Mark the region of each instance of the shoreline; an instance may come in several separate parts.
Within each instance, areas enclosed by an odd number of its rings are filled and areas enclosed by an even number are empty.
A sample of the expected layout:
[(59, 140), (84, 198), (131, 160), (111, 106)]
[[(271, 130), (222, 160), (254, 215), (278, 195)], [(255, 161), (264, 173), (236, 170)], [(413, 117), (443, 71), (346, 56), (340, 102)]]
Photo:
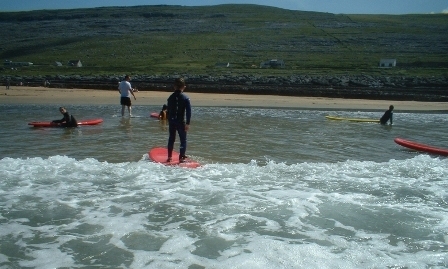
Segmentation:
[[(299, 97), (272, 95), (238, 94), (210, 93), (200, 93), (188, 92), (188, 87), (185, 92), (190, 98), (193, 106), (204, 107), (249, 107), (282, 108), (297, 108), (321, 110), (324, 109), (347, 110), (387, 110), (392, 103), (395, 107), (396, 111), (421, 111), (448, 112), (448, 102), (429, 102), (407, 101), (377, 100), (312, 97)], [(43, 104), (60, 106), (81, 105), (104, 105), (109, 104), (119, 106), (119, 95), (118, 90), (74, 89), (17, 86), (13, 86), (7, 91), (3, 86), (0, 92), (0, 104)], [(143, 105), (149, 105), (162, 106), (172, 91), (141, 91), (135, 93), (137, 100), (131, 99), (134, 106)]]

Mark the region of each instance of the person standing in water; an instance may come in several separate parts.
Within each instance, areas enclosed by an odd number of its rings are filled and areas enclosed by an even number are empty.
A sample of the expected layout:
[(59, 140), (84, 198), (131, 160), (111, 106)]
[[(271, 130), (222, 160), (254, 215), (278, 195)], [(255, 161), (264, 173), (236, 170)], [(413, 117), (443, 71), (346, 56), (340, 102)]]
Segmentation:
[(134, 98), (134, 100), (136, 100), (136, 96), (134, 94), (134, 90), (129, 82), (131, 79), (129, 75), (126, 75), (124, 80), (120, 82), (118, 86), (118, 90), (121, 96), (120, 103), (122, 106), (121, 115), (124, 116), (125, 107), (127, 107), (128, 108), (129, 116), (132, 116), (131, 109), (132, 111), (131, 105), (132, 105), (130, 97), (131, 94)]
[(189, 129), (190, 122), (191, 116), (191, 106), (189, 97), (183, 93), (186, 87), (185, 82), (183, 78), (177, 78), (174, 83), (174, 92), (170, 96), (167, 101), (167, 106), (169, 127), (168, 152), (168, 157), (167, 162), (171, 162), (173, 149), (176, 136), (176, 131), (179, 135), (180, 141), (180, 148), (179, 161), (184, 162), (187, 157), (185, 154), (187, 146), (187, 133)]
[(159, 120), (166, 120), (167, 118), (167, 106), (168, 105), (164, 104), (161, 111), (160, 110), (159, 117), (158, 115)]
[(392, 105), (390, 105), (389, 110), (386, 111), (381, 118), (380, 121), (381, 124), (384, 125), (389, 121), (390, 121), (390, 125), (393, 125), (393, 114), (394, 106)]

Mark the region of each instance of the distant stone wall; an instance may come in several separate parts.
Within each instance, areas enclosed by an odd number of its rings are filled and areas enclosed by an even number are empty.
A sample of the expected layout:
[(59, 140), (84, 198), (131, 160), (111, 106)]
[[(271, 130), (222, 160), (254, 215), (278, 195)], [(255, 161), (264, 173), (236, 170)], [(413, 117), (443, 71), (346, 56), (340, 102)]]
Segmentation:
[[(223, 76), (215, 77), (204, 75), (193, 75), (183, 74), (186, 80), (189, 92), (213, 93), (262, 94), (296, 96), (373, 99), (398, 100), (431, 101), (448, 102), (448, 78), (384, 77), (376, 77), (363, 75), (355, 76), (313, 76), (301, 75), (285, 77), (261, 77), (245, 75), (237, 76)], [(46, 87), (59, 88), (76, 88), (110, 90), (116, 90), (123, 76), (100, 76), (96, 77), (86, 76), (44, 76), (31, 77), (9, 76), (0, 76), (0, 84), (5, 85), (10, 77), (12, 87), (20, 84), (33, 87), (44, 86), (45, 81), (50, 82)], [(172, 91), (172, 82), (180, 75), (163, 76), (139, 75), (132, 78), (131, 84), (140, 91)]]

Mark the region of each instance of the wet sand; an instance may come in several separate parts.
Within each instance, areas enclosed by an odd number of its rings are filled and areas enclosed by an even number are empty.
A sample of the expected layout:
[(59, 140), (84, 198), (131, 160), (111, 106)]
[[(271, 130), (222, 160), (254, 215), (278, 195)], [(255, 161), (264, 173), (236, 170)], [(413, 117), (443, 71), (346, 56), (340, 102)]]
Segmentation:
[[(289, 108), (317, 109), (378, 110), (387, 110), (392, 103), (395, 107), (395, 110), (406, 111), (448, 111), (448, 102), (442, 102), (392, 101), (386, 100), (375, 100), (330, 98), (300, 97), (265, 95), (226, 94), (198, 93), (189, 93), (188, 88), (185, 92), (191, 99), (192, 106), (221, 107), (266, 107)], [(119, 105), (120, 96), (118, 91), (108, 90), (78, 89), (67, 89), (36, 87), (17, 87), (11, 87), (8, 91), (4, 88), (0, 90), (0, 104), (44, 104), (61, 106), (80, 105), (94, 105), (115, 104)], [(133, 105), (163, 105), (171, 92), (149, 91), (135, 92), (137, 99), (132, 101)]]

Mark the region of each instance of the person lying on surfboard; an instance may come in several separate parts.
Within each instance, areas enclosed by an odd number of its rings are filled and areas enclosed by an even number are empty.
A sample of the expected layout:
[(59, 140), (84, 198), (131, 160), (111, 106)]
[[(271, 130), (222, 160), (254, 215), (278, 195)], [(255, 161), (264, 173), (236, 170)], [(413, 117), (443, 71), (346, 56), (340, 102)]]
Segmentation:
[(63, 107), (60, 107), (59, 110), (62, 115), (63, 113), (63, 118), (60, 120), (54, 120), (51, 122), (61, 124), (61, 126), (66, 127), (77, 127), (78, 125), (77, 121), (76, 120), (73, 116), (74, 115), (70, 115), (67, 110)]
[(191, 106), (189, 97), (183, 93), (186, 87), (185, 82), (183, 78), (176, 78), (174, 85), (174, 93), (171, 94), (167, 101), (167, 106), (169, 125), (168, 153), (167, 162), (171, 162), (173, 149), (176, 136), (176, 130), (179, 135), (180, 141), (180, 145), (179, 162), (184, 162), (187, 157), (185, 154), (187, 146), (187, 132), (189, 129), (191, 114)]
[(389, 110), (387, 110), (381, 118), (380, 120), (380, 124), (384, 125), (389, 121), (390, 121), (390, 125), (394, 124), (393, 123), (393, 114), (394, 106), (392, 105), (390, 105)]

